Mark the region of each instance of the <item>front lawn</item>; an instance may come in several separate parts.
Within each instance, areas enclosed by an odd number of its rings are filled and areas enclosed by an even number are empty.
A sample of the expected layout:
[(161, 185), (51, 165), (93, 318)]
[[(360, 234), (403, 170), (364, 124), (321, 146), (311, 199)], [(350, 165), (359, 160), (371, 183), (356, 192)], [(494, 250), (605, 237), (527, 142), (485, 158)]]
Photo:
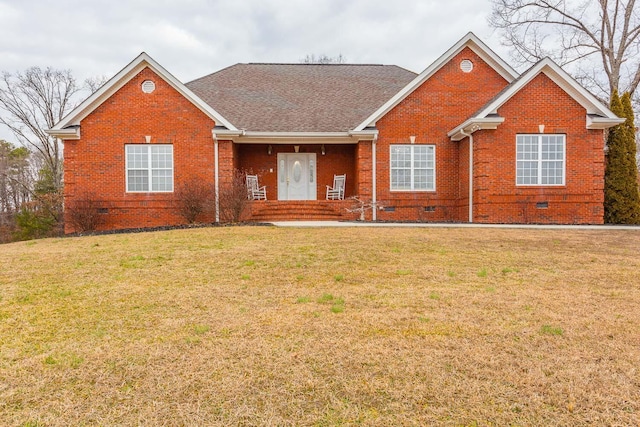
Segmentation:
[(43, 240), (0, 245), (0, 426), (120, 425), (568, 425), (636, 425), (640, 417), (640, 231), (361, 228), (301, 229), (262, 227), (228, 227)]

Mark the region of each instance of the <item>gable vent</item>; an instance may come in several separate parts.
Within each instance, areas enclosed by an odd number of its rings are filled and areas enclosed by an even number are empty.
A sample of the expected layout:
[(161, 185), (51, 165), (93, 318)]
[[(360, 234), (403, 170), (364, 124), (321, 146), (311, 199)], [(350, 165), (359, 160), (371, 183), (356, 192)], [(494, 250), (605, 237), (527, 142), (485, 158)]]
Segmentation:
[(464, 60), (460, 62), (460, 68), (463, 72), (468, 73), (472, 71), (473, 69), (473, 62), (467, 59)]
[(143, 92), (148, 94), (153, 92), (154, 91), (156, 87), (154, 82), (150, 80), (145, 80), (142, 84), (142, 90)]

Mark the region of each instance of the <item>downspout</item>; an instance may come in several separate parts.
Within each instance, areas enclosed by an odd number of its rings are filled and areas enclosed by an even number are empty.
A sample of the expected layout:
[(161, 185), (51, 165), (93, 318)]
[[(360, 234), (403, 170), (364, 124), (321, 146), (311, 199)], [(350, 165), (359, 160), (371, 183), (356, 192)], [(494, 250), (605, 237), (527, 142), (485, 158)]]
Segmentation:
[(377, 221), (377, 183), (376, 152), (377, 140), (378, 136), (376, 132), (373, 138), (372, 143), (372, 221)]
[(220, 222), (219, 207), (219, 150), (218, 141), (216, 135), (215, 130), (212, 130), (212, 137), (214, 141), (214, 161), (215, 169), (214, 173), (215, 201), (215, 222), (218, 223)]
[(469, 223), (473, 223), (473, 137), (472, 133), (466, 133), (462, 128), (459, 133), (469, 138)]

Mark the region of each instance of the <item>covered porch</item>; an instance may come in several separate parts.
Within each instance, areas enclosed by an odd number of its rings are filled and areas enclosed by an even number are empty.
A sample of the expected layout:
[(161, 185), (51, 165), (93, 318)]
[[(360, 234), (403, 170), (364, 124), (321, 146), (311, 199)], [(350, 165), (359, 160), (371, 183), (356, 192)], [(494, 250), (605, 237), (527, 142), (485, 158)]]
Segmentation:
[(247, 173), (257, 175), (260, 186), (266, 186), (267, 201), (305, 201), (326, 200), (326, 188), (333, 185), (334, 175), (346, 175), (345, 190), (345, 198), (357, 195), (360, 190), (356, 178), (358, 171), (356, 153), (358, 144), (235, 144), (236, 168)]
[[(248, 219), (253, 221), (320, 220), (339, 220), (352, 219), (353, 215), (348, 210), (353, 203), (349, 198), (358, 194), (360, 188), (356, 179), (358, 174), (357, 159), (358, 144), (280, 144), (276, 143), (264, 144), (254, 143), (252, 144), (234, 144), (237, 161), (237, 169), (258, 176), (259, 185), (266, 187), (267, 201), (259, 200), (253, 201), (247, 213)], [(327, 200), (327, 186), (333, 186), (334, 175), (346, 175), (344, 196), (343, 200)]]
[[(218, 129), (216, 143), (220, 145), (220, 184), (224, 185), (226, 177), (231, 176), (234, 170), (257, 176), (260, 187), (266, 186), (266, 200), (256, 200), (251, 203), (249, 220), (320, 219), (352, 219), (353, 215), (347, 211), (354, 203), (352, 197), (372, 199), (372, 144), (377, 133), (374, 129), (355, 134), (346, 132), (334, 133), (281, 133), (233, 132)], [(343, 200), (327, 200), (327, 186), (333, 187), (335, 175), (346, 175)]]

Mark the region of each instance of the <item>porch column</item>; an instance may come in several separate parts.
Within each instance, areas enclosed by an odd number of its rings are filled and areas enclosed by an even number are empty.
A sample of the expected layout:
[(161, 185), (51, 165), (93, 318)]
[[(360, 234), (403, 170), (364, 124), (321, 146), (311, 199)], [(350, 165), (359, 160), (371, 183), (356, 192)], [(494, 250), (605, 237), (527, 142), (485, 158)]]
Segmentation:
[[(361, 200), (366, 201), (371, 200), (372, 206), (376, 202), (375, 187), (376, 189), (375, 168), (375, 146), (372, 140), (359, 140), (356, 149), (356, 165), (357, 187), (356, 194)], [(372, 218), (376, 219), (375, 205), (372, 211)]]
[(377, 133), (372, 140), (372, 221), (377, 221), (377, 170), (376, 159), (377, 137)]
[(214, 165), (215, 169), (214, 174), (215, 198), (215, 222), (218, 223), (220, 222), (219, 206), (219, 150), (218, 141), (216, 135), (214, 131), (212, 131), (212, 134), (214, 142)]

